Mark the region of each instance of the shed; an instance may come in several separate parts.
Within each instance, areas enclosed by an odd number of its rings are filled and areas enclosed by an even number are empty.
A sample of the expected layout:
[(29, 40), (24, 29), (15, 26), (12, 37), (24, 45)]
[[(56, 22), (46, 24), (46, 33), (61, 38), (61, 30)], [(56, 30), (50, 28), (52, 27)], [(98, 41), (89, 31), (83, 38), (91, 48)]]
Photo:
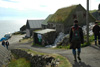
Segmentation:
[(32, 35), (32, 31), (37, 30), (42, 28), (42, 26), (41, 25), (44, 20), (27, 20), (26, 27), (26, 35), (27, 37), (31, 37)]
[(33, 32), (34, 36), (33, 34), (33, 39), (35, 44), (39, 44), (44, 45), (53, 44), (56, 38), (56, 30), (54, 29), (45, 29), (43, 30), (35, 31)]

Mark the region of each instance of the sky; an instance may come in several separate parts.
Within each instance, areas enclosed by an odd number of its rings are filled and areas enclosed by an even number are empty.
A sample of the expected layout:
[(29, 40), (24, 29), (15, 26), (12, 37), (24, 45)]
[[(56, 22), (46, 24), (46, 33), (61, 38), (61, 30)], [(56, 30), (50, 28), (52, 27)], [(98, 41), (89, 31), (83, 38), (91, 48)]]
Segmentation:
[[(86, 9), (86, 1), (88, 0), (0, 0), (0, 20), (20, 20), (35, 19), (45, 19), (49, 14), (53, 14), (59, 9), (64, 7), (68, 7), (68, 6), (80, 4)], [(100, 0), (89, 0), (89, 9), (91, 10), (98, 9), (98, 6), (100, 2)]]

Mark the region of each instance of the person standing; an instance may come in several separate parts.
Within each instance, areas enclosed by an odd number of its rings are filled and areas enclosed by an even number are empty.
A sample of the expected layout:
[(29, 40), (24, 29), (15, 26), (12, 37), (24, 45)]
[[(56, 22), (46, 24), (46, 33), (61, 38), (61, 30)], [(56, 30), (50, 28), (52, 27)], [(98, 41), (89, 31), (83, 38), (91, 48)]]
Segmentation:
[(94, 34), (95, 45), (97, 45), (97, 40), (98, 38), (98, 43), (100, 46), (100, 28), (97, 21), (96, 23), (95, 21), (95, 24), (92, 30)]
[(5, 41), (3, 39), (2, 44), (2, 46), (6, 47), (5, 46)]
[(7, 39), (6, 43), (6, 47), (8, 50), (9, 43)]
[[(79, 61), (81, 61), (80, 55), (81, 51), (81, 42), (83, 45), (84, 41), (83, 30), (82, 29), (78, 24), (78, 20), (74, 20), (74, 25), (71, 27), (69, 35), (70, 49), (71, 47), (74, 58), (74, 61), (77, 61), (77, 59), (78, 58)], [(78, 55), (78, 56), (76, 59), (76, 50), (77, 48), (78, 53), (77, 51)]]

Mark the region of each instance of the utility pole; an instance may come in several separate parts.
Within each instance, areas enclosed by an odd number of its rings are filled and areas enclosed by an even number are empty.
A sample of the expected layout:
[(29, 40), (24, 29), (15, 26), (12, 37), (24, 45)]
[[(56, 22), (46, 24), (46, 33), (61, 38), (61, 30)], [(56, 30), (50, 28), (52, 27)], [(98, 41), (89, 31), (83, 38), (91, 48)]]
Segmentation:
[(86, 19), (87, 31), (87, 42), (89, 45), (89, 0), (87, 0), (87, 8), (86, 15)]

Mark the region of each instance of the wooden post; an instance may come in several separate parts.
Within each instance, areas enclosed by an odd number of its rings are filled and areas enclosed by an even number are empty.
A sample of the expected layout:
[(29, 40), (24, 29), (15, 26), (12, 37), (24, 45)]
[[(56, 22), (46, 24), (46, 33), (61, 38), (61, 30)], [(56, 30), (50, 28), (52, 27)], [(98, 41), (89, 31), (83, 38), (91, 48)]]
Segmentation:
[(89, 0), (87, 0), (87, 10), (86, 15), (86, 19), (87, 31), (87, 42), (89, 45)]

